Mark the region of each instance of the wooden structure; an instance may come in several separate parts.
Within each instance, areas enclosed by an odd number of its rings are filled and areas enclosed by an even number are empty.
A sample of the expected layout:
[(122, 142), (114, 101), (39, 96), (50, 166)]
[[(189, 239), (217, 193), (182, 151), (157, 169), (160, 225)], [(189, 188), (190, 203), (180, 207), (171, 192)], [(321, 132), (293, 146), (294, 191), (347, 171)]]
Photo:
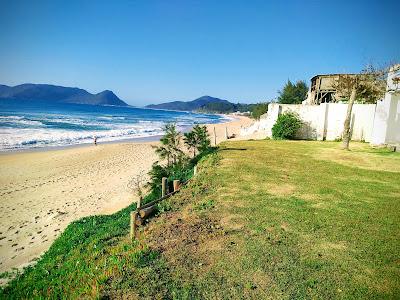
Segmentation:
[[(141, 198), (138, 202), (136, 211), (132, 211), (130, 214), (130, 237), (133, 241), (136, 237), (137, 227), (143, 224), (146, 218), (147, 218), (156, 211), (156, 205), (160, 202), (179, 192), (180, 188), (185, 185), (189, 182), (189, 180), (181, 184), (179, 180), (174, 180), (173, 185), (174, 191), (169, 193), (168, 189), (168, 185), (167, 178), (163, 176), (162, 181), (162, 197), (158, 199), (152, 201), (141, 206)], [(197, 167), (196, 165), (194, 171), (196, 175), (197, 172)]]
[(338, 102), (343, 98), (339, 95), (338, 96), (336, 89), (334, 88), (334, 84), (338, 79), (341, 75), (352, 76), (357, 76), (357, 74), (325, 74), (323, 75), (317, 75), (311, 78), (310, 88), (308, 92), (307, 99), (305, 100), (305, 104), (316, 105), (323, 103)]

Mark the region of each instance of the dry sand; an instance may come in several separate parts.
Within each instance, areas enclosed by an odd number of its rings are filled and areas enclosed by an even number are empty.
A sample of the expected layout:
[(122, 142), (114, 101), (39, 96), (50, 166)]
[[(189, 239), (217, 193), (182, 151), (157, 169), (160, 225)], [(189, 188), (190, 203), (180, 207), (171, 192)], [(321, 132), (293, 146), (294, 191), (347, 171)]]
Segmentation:
[(70, 222), (88, 215), (112, 213), (127, 206), (135, 199), (134, 195), (127, 186), (129, 181), (143, 170), (146, 174), (157, 157), (150, 143), (137, 144), (133, 143), (123, 143), (119, 144), (107, 144), (95, 146), (76, 147), (67, 149), (25, 153), (0, 154), (0, 271), (6, 271), (13, 267), (20, 267), (28, 263), (40, 255), (43, 251), (47, 250), (56, 237), (63, 231)]
[[(226, 140), (227, 140), (226, 135), (226, 131), (229, 137), (235, 136), (234, 140), (235, 139), (241, 139), (240, 135), (240, 128), (249, 126), (255, 121), (247, 117), (241, 116), (233, 116), (234, 119), (226, 123), (212, 124), (206, 126), (210, 135), (211, 143), (214, 147), (215, 143), (214, 137), (216, 136), (216, 143), (218, 144)], [(214, 127), (215, 128), (215, 136), (214, 134)]]
[[(102, 144), (64, 149), (2, 154), (0, 156), (0, 272), (8, 271), (12, 268), (20, 268), (32, 262), (48, 249), (57, 236), (73, 221), (88, 215), (113, 213), (127, 206), (137, 200), (134, 194), (128, 187), (129, 181), (136, 175), (143, 171), (147, 174), (152, 164), (157, 158), (152, 146), (157, 143), (122, 143), (115, 144)], [(208, 125), (211, 135), (215, 126), (217, 135), (217, 143), (225, 140), (225, 130), (227, 126), (229, 135), (239, 134), (241, 126), (247, 126), (253, 121), (244, 117), (237, 117), (233, 121), (221, 124)]]

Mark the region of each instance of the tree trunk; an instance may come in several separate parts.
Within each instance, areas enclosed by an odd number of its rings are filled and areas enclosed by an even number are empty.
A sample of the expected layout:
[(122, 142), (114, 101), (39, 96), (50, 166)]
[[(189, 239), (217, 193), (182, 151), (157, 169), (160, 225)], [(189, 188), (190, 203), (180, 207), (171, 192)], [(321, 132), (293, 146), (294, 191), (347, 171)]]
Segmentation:
[(351, 129), (351, 120), (353, 104), (354, 104), (356, 96), (356, 90), (355, 86), (352, 90), (348, 105), (347, 110), (346, 118), (344, 124), (344, 128), (342, 138), (342, 149), (347, 150), (349, 150), (349, 146)]

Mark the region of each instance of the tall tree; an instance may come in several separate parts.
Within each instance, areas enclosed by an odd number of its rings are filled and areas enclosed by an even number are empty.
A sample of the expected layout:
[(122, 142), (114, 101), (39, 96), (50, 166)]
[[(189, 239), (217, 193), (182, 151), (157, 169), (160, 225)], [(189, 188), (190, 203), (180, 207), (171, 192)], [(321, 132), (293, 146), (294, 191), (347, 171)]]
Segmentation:
[(279, 93), (278, 102), (282, 104), (300, 104), (306, 99), (308, 88), (307, 84), (303, 81), (297, 81), (294, 85), (289, 79), (282, 90), (277, 93)]
[(351, 119), (353, 106), (356, 100), (358, 100), (367, 103), (375, 103), (382, 98), (385, 92), (386, 84), (386, 70), (382, 69), (377, 69), (372, 66), (368, 66), (358, 74), (354, 75), (340, 75), (333, 85), (339, 95), (342, 97), (348, 98), (348, 104), (342, 137), (342, 149), (348, 150), (351, 137)]

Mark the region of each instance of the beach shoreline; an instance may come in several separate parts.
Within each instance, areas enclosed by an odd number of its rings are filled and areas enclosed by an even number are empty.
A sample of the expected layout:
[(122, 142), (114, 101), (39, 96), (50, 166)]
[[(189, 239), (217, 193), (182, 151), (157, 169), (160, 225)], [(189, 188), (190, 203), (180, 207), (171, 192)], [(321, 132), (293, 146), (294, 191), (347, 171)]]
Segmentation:
[[(0, 273), (16, 268), (20, 269), (25, 266), (32, 263), (43, 254), (70, 223), (85, 216), (114, 213), (138, 200), (133, 191), (127, 187), (130, 180), (141, 173), (147, 174), (154, 162), (159, 160), (153, 148), (158, 145), (158, 141), (135, 141), (124, 141), (101, 143), (94, 145), (74, 145), (70, 147), (47, 149), (40, 148), (30, 151), (3, 152), (0, 156), (0, 175), (1, 197), (0, 208)], [(227, 139), (224, 131), (228, 130), (229, 135), (239, 135), (241, 126), (247, 126), (251, 121), (248, 117), (235, 117), (224, 123), (210, 124), (206, 125), (210, 133), (210, 139), (214, 142), (213, 131), (217, 132), (217, 144)]]

